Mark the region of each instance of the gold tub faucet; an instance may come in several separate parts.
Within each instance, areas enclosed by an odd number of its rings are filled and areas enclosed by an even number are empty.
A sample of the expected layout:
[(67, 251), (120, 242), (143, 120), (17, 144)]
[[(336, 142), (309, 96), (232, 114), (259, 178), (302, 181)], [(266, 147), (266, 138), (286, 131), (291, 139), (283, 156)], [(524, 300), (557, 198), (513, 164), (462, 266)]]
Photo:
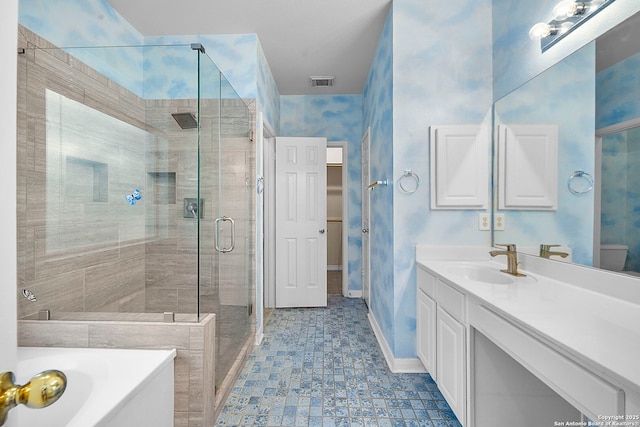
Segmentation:
[(519, 277), (525, 277), (526, 275), (518, 272), (518, 266), (516, 246), (515, 244), (495, 244), (495, 246), (505, 247), (507, 250), (493, 250), (488, 253), (493, 257), (500, 255), (507, 255), (507, 269), (500, 271)]
[(56, 402), (62, 395), (66, 388), (67, 380), (65, 375), (61, 371), (55, 370), (49, 370), (40, 373), (35, 376), (26, 384), (22, 386), (15, 384), (15, 375), (11, 372), (6, 372), (0, 373), (0, 426), (4, 425), (9, 411), (19, 404), (23, 404), (28, 407), (33, 408), (42, 408), (50, 405)]

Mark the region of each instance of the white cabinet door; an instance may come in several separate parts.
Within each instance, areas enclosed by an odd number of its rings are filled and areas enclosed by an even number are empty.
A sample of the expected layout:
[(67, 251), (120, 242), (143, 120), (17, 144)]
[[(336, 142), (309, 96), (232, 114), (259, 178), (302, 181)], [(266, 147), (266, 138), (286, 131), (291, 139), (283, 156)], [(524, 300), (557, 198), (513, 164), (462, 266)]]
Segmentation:
[(427, 370), (431, 375), (434, 380), (437, 380), (436, 363), (436, 302), (428, 296), (422, 291), (418, 289), (417, 308), (417, 354)]
[(489, 172), (488, 168), (490, 148), (490, 127), (470, 125), (451, 125), (447, 126), (431, 126), (430, 133), (431, 141), (430, 145), (431, 185), (431, 209), (486, 209), (488, 205), (489, 194), (488, 181)]
[(465, 425), (465, 380), (466, 376), (465, 361), (465, 327), (439, 306), (437, 308), (437, 350), (436, 354), (437, 372), (437, 383), (441, 392), (457, 417), (461, 424)]

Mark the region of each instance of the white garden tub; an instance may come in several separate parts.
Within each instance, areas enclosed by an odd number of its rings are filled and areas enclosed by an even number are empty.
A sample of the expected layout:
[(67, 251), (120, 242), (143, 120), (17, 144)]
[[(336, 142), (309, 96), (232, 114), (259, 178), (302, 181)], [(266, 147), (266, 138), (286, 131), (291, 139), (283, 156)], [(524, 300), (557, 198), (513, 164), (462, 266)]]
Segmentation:
[(13, 409), (9, 415), (21, 427), (44, 425), (59, 427), (80, 427), (107, 426), (112, 427), (173, 426), (174, 390), (173, 366), (176, 350), (134, 350), (26, 347), (18, 347), (17, 384), (24, 385), (33, 376), (45, 370), (54, 369), (62, 371), (67, 377), (66, 391), (54, 405), (40, 409), (31, 409), (21, 405)]

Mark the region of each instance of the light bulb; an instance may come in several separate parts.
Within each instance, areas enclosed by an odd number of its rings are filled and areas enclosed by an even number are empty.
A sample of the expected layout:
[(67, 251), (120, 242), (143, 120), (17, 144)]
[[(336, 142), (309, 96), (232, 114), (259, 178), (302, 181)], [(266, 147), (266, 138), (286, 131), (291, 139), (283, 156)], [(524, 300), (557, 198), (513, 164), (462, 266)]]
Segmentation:
[(552, 33), (552, 28), (548, 23), (541, 22), (532, 26), (529, 32), (529, 37), (533, 40), (540, 40), (548, 36)]
[(564, 0), (560, 2), (553, 8), (552, 13), (553, 19), (558, 20), (563, 20), (569, 17), (574, 15), (576, 8), (576, 2), (572, 0)]
[(586, 11), (586, 6), (584, 2), (577, 2), (573, 0), (563, 0), (556, 5), (552, 11), (552, 15), (554, 20), (560, 21), (576, 15), (582, 14)]
[(565, 22), (561, 24), (554, 26), (555, 30), (555, 34), (563, 34), (567, 32), (570, 28), (574, 26), (574, 22)]

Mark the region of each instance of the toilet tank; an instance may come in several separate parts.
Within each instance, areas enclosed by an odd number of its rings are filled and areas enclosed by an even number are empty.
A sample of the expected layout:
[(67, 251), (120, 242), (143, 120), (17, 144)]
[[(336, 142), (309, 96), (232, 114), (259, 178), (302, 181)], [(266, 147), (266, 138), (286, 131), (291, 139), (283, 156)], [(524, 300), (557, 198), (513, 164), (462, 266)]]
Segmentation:
[(628, 246), (617, 244), (602, 244), (600, 247), (600, 267), (604, 269), (615, 271), (622, 271), (624, 268), (628, 251)]

